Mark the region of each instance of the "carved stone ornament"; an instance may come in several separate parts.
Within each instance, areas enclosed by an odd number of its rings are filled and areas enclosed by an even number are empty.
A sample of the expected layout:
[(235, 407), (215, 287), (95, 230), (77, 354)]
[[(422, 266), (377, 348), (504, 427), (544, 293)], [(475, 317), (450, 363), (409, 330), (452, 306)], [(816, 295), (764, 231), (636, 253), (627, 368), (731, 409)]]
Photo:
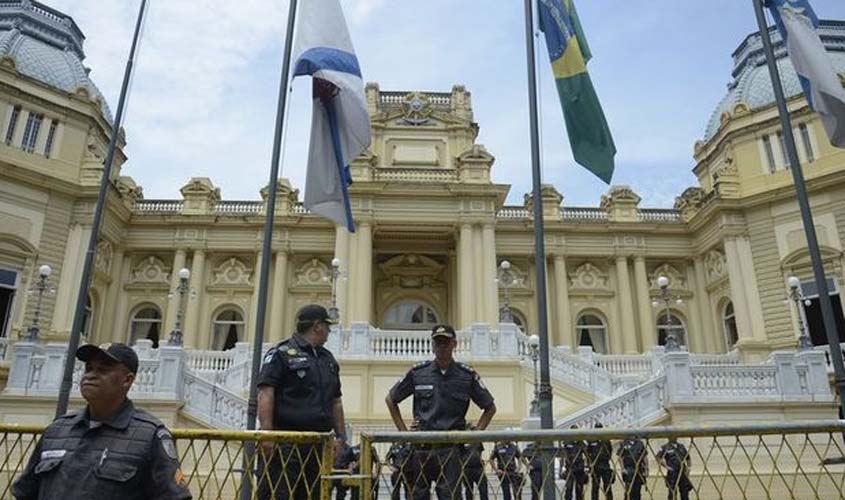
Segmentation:
[(93, 163), (103, 163), (105, 156), (104, 149), (94, 137), (89, 136), (84, 153), (83, 161)]
[(245, 265), (242, 261), (234, 257), (221, 262), (213, 272), (212, 286), (249, 286), (252, 270)]
[[(506, 273), (499, 267), (497, 267), (497, 281), (499, 289), (507, 288), (511, 290), (516, 289), (527, 289), (529, 283), (528, 274), (512, 263), (509, 271)], [(510, 283), (507, 282), (507, 275), (510, 277)]]
[(685, 220), (688, 220), (694, 216), (698, 211), (703, 202), (705, 195), (705, 193), (703, 189), (699, 187), (689, 187), (679, 196), (675, 198), (674, 209), (678, 211)]
[(169, 285), (169, 273), (170, 269), (166, 267), (164, 263), (158, 258), (153, 256), (149, 256), (138, 262), (131, 272), (130, 283), (161, 284)]
[(727, 267), (726, 258), (724, 254), (717, 250), (711, 250), (705, 257), (705, 265), (708, 281), (712, 282), (720, 279), (727, 275)]
[(405, 254), (394, 257), (383, 263), (379, 267), (384, 277), (379, 284), (386, 287), (413, 288), (424, 288), (442, 285), (441, 275), (445, 266), (430, 258), (416, 254)]
[(138, 200), (143, 199), (143, 189), (141, 186), (137, 185), (134, 179), (128, 176), (119, 176), (115, 183), (115, 186), (122, 198), (131, 204)]
[(329, 266), (319, 259), (314, 258), (302, 265), (295, 273), (296, 285), (317, 286), (330, 286), (331, 272)]
[(650, 281), (650, 288), (653, 290), (659, 290), (659, 286), (657, 284), (657, 279), (661, 276), (666, 276), (669, 280), (669, 290), (683, 290), (687, 289), (687, 281), (685, 275), (675, 267), (669, 264), (663, 264), (654, 269)]
[(100, 240), (97, 247), (95, 265), (96, 271), (107, 274), (110, 269), (113, 256), (113, 248), (111, 243), (106, 240)]
[(609, 279), (608, 274), (604, 272), (589, 262), (587, 262), (578, 267), (570, 276), (572, 284), (572, 288), (576, 289), (591, 290), (609, 290)]
[(422, 125), (428, 123), (431, 115), (431, 107), (430, 102), (427, 96), (418, 92), (413, 92), (405, 96), (404, 101), (404, 115), (402, 120), (405, 124), (414, 125)]

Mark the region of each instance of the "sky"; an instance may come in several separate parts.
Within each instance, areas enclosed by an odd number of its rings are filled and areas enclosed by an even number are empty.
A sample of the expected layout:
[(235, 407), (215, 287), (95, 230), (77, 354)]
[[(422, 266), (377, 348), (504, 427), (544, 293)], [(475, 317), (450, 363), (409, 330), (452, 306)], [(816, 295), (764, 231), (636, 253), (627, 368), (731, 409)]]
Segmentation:
[[(226, 200), (256, 200), (268, 180), (288, 5), (284, 0), (150, 0), (125, 119), (128, 161), (121, 171), (143, 186), (146, 199), (180, 199), (179, 189), (192, 177), (210, 177)], [(692, 174), (694, 142), (701, 139), (710, 115), (725, 94), (732, 67), (731, 52), (757, 27), (751, 0), (649, 0), (641, 3), (619, 0), (575, 0), (593, 55), (588, 67), (618, 148), (613, 184), (629, 185), (643, 198), (640, 207), (671, 207), (676, 196), (697, 182)], [(457, 83), (471, 91), (475, 121), (481, 126), (477, 141), (496, 157), (492, 172), (493, 182), (512, 185), (507, 204), (521, 205), (523, 194), (531, 190), (527, 76), (523, 2), (516, 0), (341, 0), (365, 81), (378, 83), (382, 90), (447, 92)], [(93, 69), (90, 75), (115, 110), (139, 0), (41, 0), (73, 17), (85, 35), (86, 65)], [(537, 57), (543, 183), (553, 184), (563, 195), (566, 206), (596, 206), (609, 187), (573, 161), (543, 39), (538, 39)], [(298, 77), (291, 85), (281, 175), (303, 191), (311, 119), (310, 81)], [(845, 1), (813, 0), (819, 18), (845, 20)]]

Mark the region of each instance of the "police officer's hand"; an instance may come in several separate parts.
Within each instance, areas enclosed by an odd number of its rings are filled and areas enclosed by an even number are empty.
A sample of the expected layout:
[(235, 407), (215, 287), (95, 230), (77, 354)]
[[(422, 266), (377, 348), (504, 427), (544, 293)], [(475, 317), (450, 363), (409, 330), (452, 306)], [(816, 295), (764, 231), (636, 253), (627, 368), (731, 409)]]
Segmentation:
[(260, 441), (260, 451), (265, 461), (269, 462), (272, 457), (276, 447), (276, 443), (272, 441)]
[(335, 458), (339, 456), (343, 453), (345, 445), (345, 441), (341, 439), (335, 438), (333, 444), (333, 449)]

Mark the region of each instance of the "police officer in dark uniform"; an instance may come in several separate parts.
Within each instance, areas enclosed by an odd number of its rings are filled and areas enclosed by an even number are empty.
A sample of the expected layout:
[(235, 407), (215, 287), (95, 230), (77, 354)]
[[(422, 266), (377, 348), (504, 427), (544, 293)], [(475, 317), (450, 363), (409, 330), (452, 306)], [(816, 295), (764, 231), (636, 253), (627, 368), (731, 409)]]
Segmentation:
[[(379, 466), (379, 458), (376, 449), (371, 446), (371, 469), (373, 480), (371, 494), (371, 500), (376, 500), (378, 497), (380, 475), (378, 470)], [(351, 446), (352, 460), (350, 467), (350, 472), (353, 474), (360, 474), (361, 449), (360, 445)], [(351, 500), (359, 500), (360, 496), (359, 488), (353, 486), (351, 493)]]
[(400, 500), (401, 489), (404, 489), (405, 494), (405, 498), (410, 498), (409, 489), (407, 482), (410, 478), (407, 474), (411, 452), (411, 448), (409, 444), (405, 443), (394, 443), (390, 448), (387, 454), (386, 459), (391, 470), (391, 500)]
[[(346, 440), (338, 363), (330, 352), (323, 347), (329, 335), (332, 322), (325, 308), (318, 305), (308, 305), (302, 309), (297, 320), (296, 333), (267, 352), (263, 360), (263, 366), (257, 381), (258, 389), (258, 416), (262, 429), (271, 430), (335, 432), (335, 455), (341, 454)], [(320, 498), (320, 450), (316, 444), (281, 444), (265, 441), (262, 446), (258, 495), (260, 499), (299, 499)]]
[[(586, 447), (585, 442), (578, 440), (571, 440), (563, 443), (562, 452), (563, 464), (565, 468), (565, 500), (572, 500), (573, 491), (576, 500), (583, 500), (583, 492), (587, 477), (585, 469), (585, 462), (584, 458)], [(570, 429), (577, 429), (577, 425), (572, 425)]]
[(637, 436), (627, 438), (620, 444), (617, 455), (621, 463), (622, 478), (625, 489), (625, 500), (641, 500), (641, 489), (646, 480), (648, 472), (648, 460), (646, 447), (642, 441)]
[(490, 457), (496, 474), (500, 481), (501, 485), (502, 495), (504, 500), (511, 500), (511, 491), (513, 491), (513, 500), (521, 500), (522, 496), (522, 487), (524, 479), (523, 475), (519, 470), (519, 465), (521, 458), (521, 453), (515, 443), (511, 442), (500, 442), (495, 444)]
[(91, 500), (192, 499), (185, 478), (180, 470), (177, 452), (170, 432), (159, 420), (143, 410), (137, 409), (127, 397), (138, 369), (138, 357), (130, 346), (115, 343), (98, 347), (90, 344), (79, 347), (75, 357), (85, 363), (85, 370), (80, 381), (80, 390), (87, 403), (86, 409), (58, 417), (46, 430), (36, 446), (22, 475), (12, 486), (12, 495), (19, 500)]
[(464, 490), (464, 500), (473, 500), (473, 490), (476, 485), (478, 486), (480, 500), (488, 500), (488, 485), (486, 476), (482, 459), (483, 447), (483, 443), (465, 443), (462, 447), (462, 453), (461, 460), (463, 471), (462, 479)]
[[(531, 500), (539, 500), (543, 487), (543, 459), (541, 451), (541, 444), (537, 443), (529, 443), (523, 451), (522, 455), (528, 466), (531, 489)], [(551, 475), (548, 480), (552, 480)]]
[(689, 492), (694, 488), (688, 476), (688, 472), (690, 463), (690, 457), (688, 451), (682, 444), (677, 442), (677, 438), (671, 437), (668, 442), (662, 445), (656, 456), (656, 457), (666, 469), (665, 481), (668, 491), (668, 500), (675, 500), (678, 493), (681, 500), (688, 500), (689, 496)]
[[(342, 450), (339, 454), (335, 454), (334, 459), (333, 468), (336, 472), (345, 474), (352, 472), (352, 465), (355, 458), (355, 454), (353, 448), (345, 444)], [(334, 490), (336, 500), (345, 500), (350, 487), (343, 484), (341, 479), (332, 479), (332, 489)]]
[[(586, 442), (586, 453), (589, 461), (588, 465), (590, 473), (591, 487), (591, 500), (598, 500), (600, 491), (604, 491), (606, 500), (613, 500), (612, 485), (614, 476), (610, 462), (613, 454), (613, 450), (610, 441), (606, 440), (592, 440)], [(596, 423), (594, 427), (598, 429), (603, 428), (602, 423)]]
[[(485, 430), (496, 410), (493, 398), (481, 381), (479, 376), (471, 367), (454, 361), (453, 353), (457, 343), (455, 330), (450, 325), (438, 325), (433, 328), (431, 336), (434, 361), (423, 362), (412, 368), (390, 391), (386, 398), (386, 404), (397, 429), (401, 431), (408, 430), (398, 405), (402, 401), (413, 394), (413, 418), (419, 422), (419, 431), (438, 431), (461, 430), (466, 427), (465, 417), (471, 400), (484, 411), (474, 428)], [(437, 499), (458, 499), (460, 495), (460, 451), (458, 446), (449, 444), (415, 446), (412, 453), (410, 468), (412, 497), (417, 500), (428, 498), (431, 483), (436, 482)]]

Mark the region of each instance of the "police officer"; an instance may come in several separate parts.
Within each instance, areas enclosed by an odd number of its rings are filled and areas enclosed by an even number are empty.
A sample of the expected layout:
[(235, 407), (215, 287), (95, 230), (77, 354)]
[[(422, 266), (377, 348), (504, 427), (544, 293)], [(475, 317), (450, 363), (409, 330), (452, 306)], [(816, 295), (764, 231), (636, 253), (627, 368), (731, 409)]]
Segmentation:
[[(484, 411), (475, 426), (478, 430), (485, 430), (496, 411), (493, 397), (480, 380), (479, 376), (471, 367), (454, 361), (453, 353), (457, 343), (455, 330), (450, 325), (438, 325), (433, 328), (431, 338), (435, 360), (421, 363), (412, 368), (387, 394), (386, 403), (397, 430), (404, 431), (408, 430), (398, 405), (402, 401), (413, 394), (413, 413), (421, 431), (443, 431), (464, 429), (466, 425), (465, 417), (471, 400)], [(431, 483), (435, 481), (438, 499), (458, 499), (460, 495), (460, 447), (449, 444), (415, 446), (411, 458), (412, 497), (417, 500), (428, 498)]]
[[(598, 500), (600, 490), (604, 492), (606, 500), (613, 500), (612, 485), (614, 477), (610, 462), (612, 458), (613, 452), (611, 443), (607, 440), (591, 440), (586, 442), (586, 453), (589, 461), (588, 465), (590, 473), (591, 487), (591, 500)], [(594, 427), (597, 429), (603, 428), (602, 423), (596, 423)]]
[(622, 477), (625, 489), (625, 500), (641, 500), (641, 490), (648, 473), (648, 460), (646, 447), (642, 441), (635, 436), (627, 438), (620, 444), (617, 455), (621, 463)]
[(405, 443), (394, 443), (389, 450), (387, 454), (386, 459), (391, 469), (391, 500), (400, 500), (401, 489), (404, 489), (405, 494), (405, 498), (410, 498), (409, 492), (408, 481), (410, 477), (407, 473), (410, 459), (411, 449), (409, 444)]
[[(563, 464), (565, 468), (565, 500), (572, 500), (574, 490), (574, 496), (576, 500), (583, 500), (583, 491), (587, 478), (586, 474), (584, 457), (586, 446), (584, 442), (579, 440), (565, 441), (562, 448), (563, 460)], [(577, 425), (572, 425), (570, 429), (577, 429)]]
[(521, 453), (515, 443), (511, 442), (500, 442), (495, 444), (490, 457), (495, 472), (500, 481), (502, 494), (504, 500), (511, 500), (511, 492), (512, 490), (514, 500), (521, 500), (522, 496), (522, 487), (524, 479), (523, 475), (519, 470), (519, 463), (521, 459)]
[(523, 451), (522, 455), (527, 464), (529, 471), (529, 475), (531, 486), (531, 500), (539, 500), (543, 487), (543, 460), (541, 452), (541, 445), (538, 443), (529, 443)]
[(192, 499), (181, 471), (172, 435), (159, 420), (143, 410), (137, 409), (127, 397), (138, 370), (138, 357), (130, 346), (115, 343), (98, 347), (90, 344), (79, 347), (75, 357), (85, 363), (85, 370), (80, 381), (80, 391), (87, 404), (85, 409), (58, 417), (45, 431), (36, 446), (22, 475), (12, 486), (12, 495), (19, 500), (51, 499), (80, 500)]
[(462, 451), (461, 462), (463, 466), (463, 470), (462, 481), (464, 489), (464, 500), (473, 500), (473, 490), (476, 485), (478, 486), (480, 500), (488, 500), (488, 486), (482, 459), (483, 447), (483, 443), (465, 443), (462, 447)]
[[(371, 496), (371, 500), (375, 500), (378, 498), (379, 484), (379, 460), (377, 452), (375, 448), (371, 446), (371, 470), (373, 479)], [(361, 449), (360, 445), (356, 445), (351, 448), (352, 460), (350, 464), (350, 472), (353, 474), (360, 474)], [(360, 494), (359, 488), (353, 486), (351, 493), (351, 500), (359, 500)]]
[(685, 446), (677, 442), (677, 438), (671, 437), (668, 442), (662, 445), (656, 456), (658, 460), (666, 469), (665, 482), (668, 492), (668, 500), (675, 500), (679, 492), (681, 500), (688, 500), (690, 491), (694, 488), (688, 476), (688, 471), (690, 463), (690, 456)]
[[(345, 427), (338, 363), (330, 352), (323, 347), (329, 335), (332, 322), (325, 308), (318, 305), (308, 305), (302, 309), (297, 319), (296, 333), (267, 352), (258, 380), (258, 416), (262, 429), (271, 430), (335, 432), (335, 455), (341, 454), (346, 440), (344, 432)], [(284, 444), (274, 447), (275, 443), (264, 441), (262, 445), (259, 493), (260, 499), (318, 498), (320, 494), (320, 452), (316, 444)]]
[[(335, 454), (334, 459), (333, 467), (336, 473), (347, 474), (352, 473), (353, 467), (353, 463), (355, 459), (355, 453), (352, 446), (351, 447), (344, 443), (342, 450), (339, 454)], [(334, 490), (336, 500), (345, 500), (350, 487), (343, 484), (341, 479), (332, 479), (332, 489)]]

